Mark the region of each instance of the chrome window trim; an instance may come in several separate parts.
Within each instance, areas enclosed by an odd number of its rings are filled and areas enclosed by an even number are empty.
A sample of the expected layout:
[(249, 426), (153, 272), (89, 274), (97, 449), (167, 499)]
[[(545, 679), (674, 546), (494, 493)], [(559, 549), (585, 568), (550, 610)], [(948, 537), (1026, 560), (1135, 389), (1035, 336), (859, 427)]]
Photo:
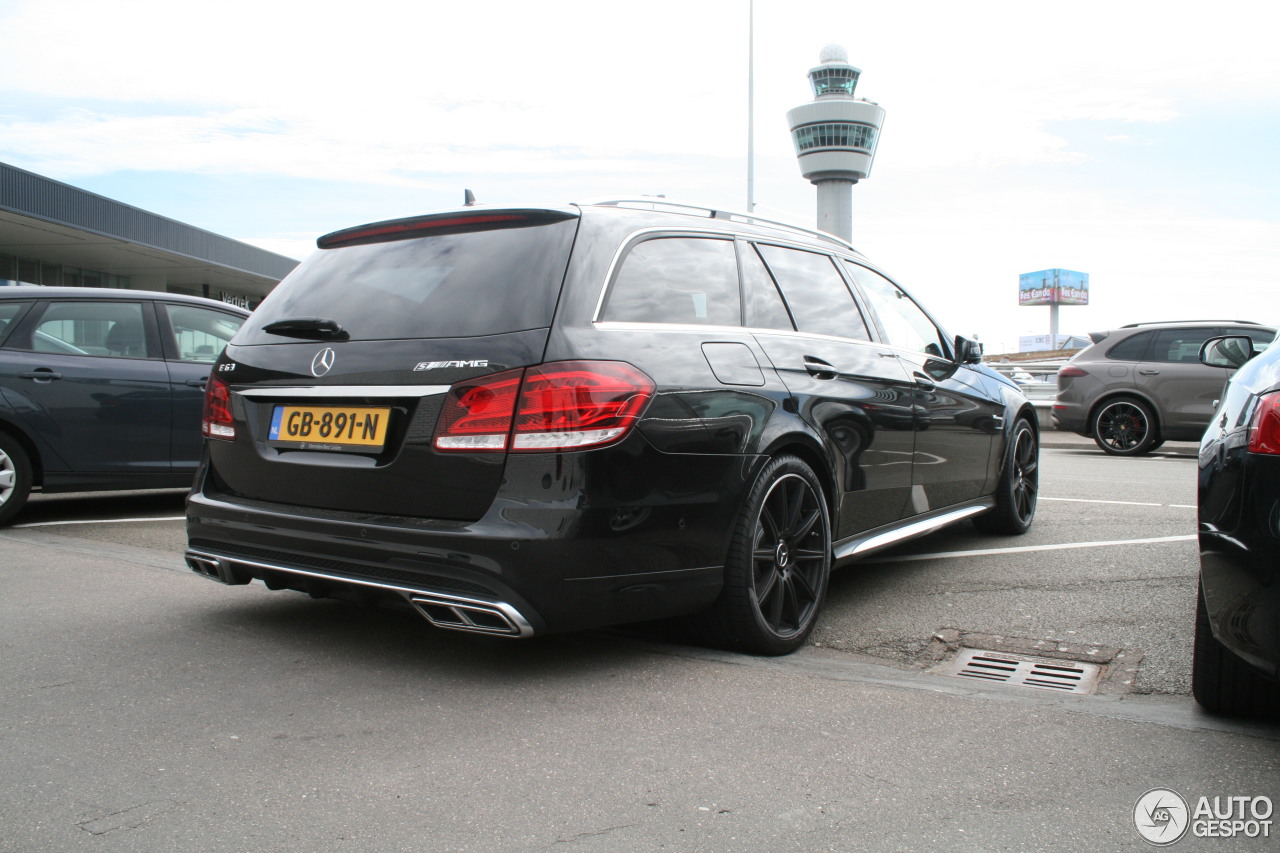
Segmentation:
[[(634, 321), (597, 321), (592, 326), (600, 331), (689, 331), (718, 332), (723, 335), (725, 330), (750, 335), (762, 334), (786, 336), (867, 346), (881, 350), (900, 349), (879, 341), (820, 334), (789, 329), (778, 329), (774, 328), (716, 325), (653, 323)], [(907, 350), (900, 350), (909, 353), (913, 351)]]

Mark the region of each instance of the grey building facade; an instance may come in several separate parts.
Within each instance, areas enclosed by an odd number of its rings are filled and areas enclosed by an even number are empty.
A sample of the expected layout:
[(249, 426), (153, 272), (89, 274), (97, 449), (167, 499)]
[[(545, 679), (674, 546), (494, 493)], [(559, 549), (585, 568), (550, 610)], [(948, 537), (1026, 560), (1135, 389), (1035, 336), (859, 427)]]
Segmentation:
[(23, 283), (64, 286), (88, 286), (129, 288), (203, 296), (253, 308), (298, 261), (124, 204), (0, 162), (0, 285)]

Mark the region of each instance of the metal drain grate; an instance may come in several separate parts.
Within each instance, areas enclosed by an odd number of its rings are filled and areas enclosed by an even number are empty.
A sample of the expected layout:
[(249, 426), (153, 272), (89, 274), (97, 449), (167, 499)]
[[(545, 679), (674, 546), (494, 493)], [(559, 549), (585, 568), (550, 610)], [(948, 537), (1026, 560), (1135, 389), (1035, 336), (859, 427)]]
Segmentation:
[(944, 675), (1036, 688), (1090, 695), (1096, 687), (1102, 668), (1095, 664), (973, 649), (961, 649), (956, 659), (939, 672)]

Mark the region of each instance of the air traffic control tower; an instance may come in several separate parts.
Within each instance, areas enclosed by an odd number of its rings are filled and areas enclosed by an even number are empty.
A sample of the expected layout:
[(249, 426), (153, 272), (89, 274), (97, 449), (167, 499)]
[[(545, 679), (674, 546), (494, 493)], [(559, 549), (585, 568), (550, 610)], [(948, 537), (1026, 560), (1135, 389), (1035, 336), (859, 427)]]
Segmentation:
[(850, 242), (852, 234), (852, 185), (869, 176), (885, 110), (876, 103), (853, 97), (861, 70), (849, 64), (847, 52), (840, 45), (832, 44), (822, 48), (819, 65), (808, 71), (815, 100), (790, 110), (787, 115), (802, 175), (817, 187), (817, 228)]

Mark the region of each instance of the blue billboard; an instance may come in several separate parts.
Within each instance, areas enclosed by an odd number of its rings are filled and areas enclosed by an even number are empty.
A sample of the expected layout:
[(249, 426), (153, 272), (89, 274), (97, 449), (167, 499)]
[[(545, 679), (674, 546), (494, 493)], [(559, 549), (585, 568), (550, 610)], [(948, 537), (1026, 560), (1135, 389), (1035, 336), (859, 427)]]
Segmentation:
[(1050, 269), (1019, 275), (1019, 304), (1025, 306), (1052, 305), (1087, 305), (1089, 294), (1089, 277), (1087, 273), (1063, 269)]

